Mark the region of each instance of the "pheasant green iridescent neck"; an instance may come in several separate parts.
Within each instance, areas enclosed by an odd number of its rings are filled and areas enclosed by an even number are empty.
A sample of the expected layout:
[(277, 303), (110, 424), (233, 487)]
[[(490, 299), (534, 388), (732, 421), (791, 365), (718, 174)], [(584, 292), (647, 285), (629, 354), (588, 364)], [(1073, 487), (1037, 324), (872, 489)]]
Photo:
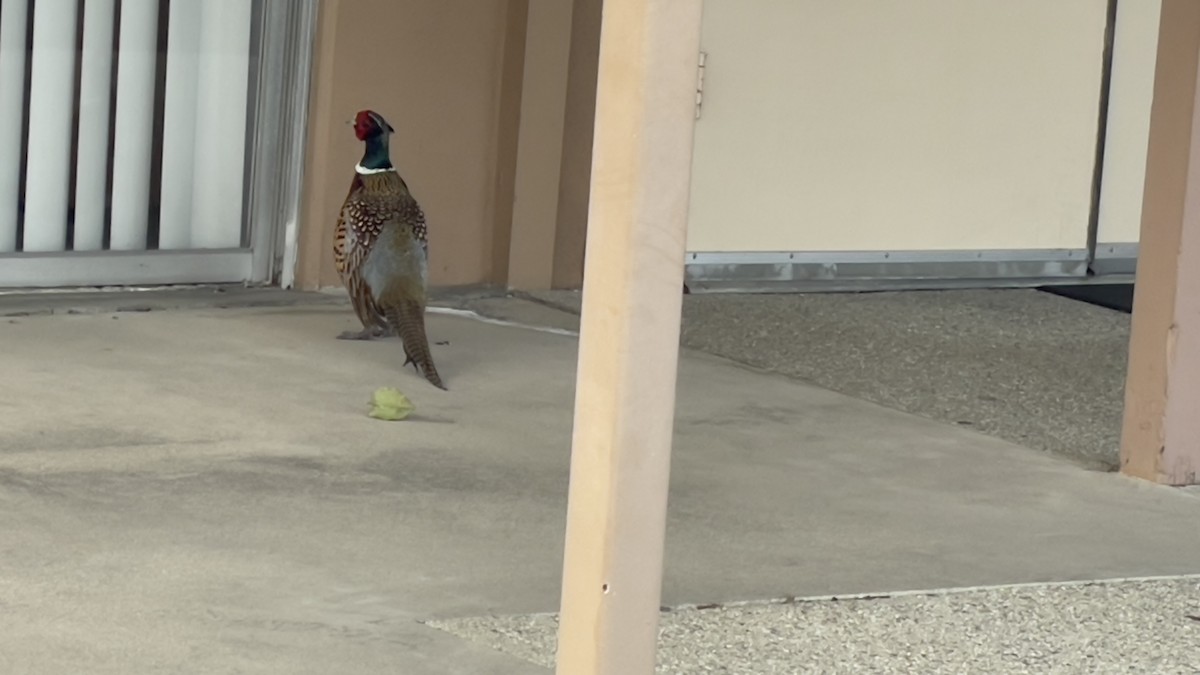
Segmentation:
[(379, 134), (365, 140), (365, 149), (363, 157), (358, 166), (359, 169), (374, 172), (393, 170), (394, 168), (390, 160), (387, 138), (387, 134)]

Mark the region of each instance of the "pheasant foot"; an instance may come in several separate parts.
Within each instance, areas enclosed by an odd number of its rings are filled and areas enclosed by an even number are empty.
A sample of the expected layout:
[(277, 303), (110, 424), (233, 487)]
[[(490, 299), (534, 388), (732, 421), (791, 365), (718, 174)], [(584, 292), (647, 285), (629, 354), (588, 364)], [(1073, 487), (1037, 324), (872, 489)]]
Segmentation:
[(377, 327), (365, 328), (360, 331), (345, 331), (338, 335), (336, 339), (343, 340), (371, 340), (392, 337), (396, 336), (395, 331), (390, 328)]

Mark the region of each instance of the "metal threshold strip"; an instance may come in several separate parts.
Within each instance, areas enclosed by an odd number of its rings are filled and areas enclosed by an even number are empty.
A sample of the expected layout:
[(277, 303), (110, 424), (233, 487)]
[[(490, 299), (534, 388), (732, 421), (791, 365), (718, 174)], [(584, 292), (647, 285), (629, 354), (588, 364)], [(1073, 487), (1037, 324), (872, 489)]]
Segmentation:
[(237, 283), (252, 279), (253, 254), (250, 249), (215, 249), (209, 250), (41, 253), (0, 254), (0, 289), (37, 289), (41, 288), (168, 285), (173, 284)]

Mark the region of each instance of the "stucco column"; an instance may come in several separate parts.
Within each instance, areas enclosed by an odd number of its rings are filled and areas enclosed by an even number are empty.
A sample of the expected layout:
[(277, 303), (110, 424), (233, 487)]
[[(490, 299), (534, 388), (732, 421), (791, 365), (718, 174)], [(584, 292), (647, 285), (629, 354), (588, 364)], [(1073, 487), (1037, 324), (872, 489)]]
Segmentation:
[(602, 26), (593, 165), (583, 296), (557, 670), (560, 675), (649, 675), (654, 673), (675, 394), (694, 119), (694, 107), (702, 7), (701, 0), (605, 0)]
[(1137, 270), (1120, 464), (1124, 473), (1164, 484), (1183, 485), (1200, 483), (1200, 107), (1197, 103), (1200, 56), (1200, 3), (1193, 0), (1165, 0), (1162, 10), (1148, 152), (1139, 259)]

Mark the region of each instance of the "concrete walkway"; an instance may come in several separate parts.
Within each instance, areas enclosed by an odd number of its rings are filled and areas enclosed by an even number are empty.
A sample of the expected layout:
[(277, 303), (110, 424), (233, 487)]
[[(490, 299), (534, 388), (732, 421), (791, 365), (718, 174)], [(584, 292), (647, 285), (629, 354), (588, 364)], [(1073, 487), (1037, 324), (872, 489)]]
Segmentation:
[[(857, 293), (764, 294), (692, 294), (684, 297), (682, 345), (924, 417), (964, 427), (1067, 458), (1092, 470), (1117, 470), (1130, 328), (1129, 314), (1031, 289), (978, 289), (964, 290)], [(535, 294), (539, 301), (577, 313), (581, 295), (568, 290)]]
[[(27, 316), (0, 320), (0, 673), (535, 673), (545, 669), (422, 623), (429, 620), (553, 611), (558, 601), (576, 343), (573, 337), (438, 314), (428, 320), (438, 364), (450, 391), (441, 393), (401, 366), (398, 342), (342, 342), (332, 336), (354, 324), (348, 308), (316, 304), (300, 306)], [(664, 603), (668, 605), (992, 584), (1200, 572), (1200, 501), (1195, 496), (1094, 472), (971, 430), (955, 428), (697, 353), (687, 353), (682, 361)], [(365, 416), (370, 393), (379, 386), (400, 386), (418, 407), (410, 421), (387, 424)], [(498, 314), (552, 324), (546, 308), (506, 299)]]

